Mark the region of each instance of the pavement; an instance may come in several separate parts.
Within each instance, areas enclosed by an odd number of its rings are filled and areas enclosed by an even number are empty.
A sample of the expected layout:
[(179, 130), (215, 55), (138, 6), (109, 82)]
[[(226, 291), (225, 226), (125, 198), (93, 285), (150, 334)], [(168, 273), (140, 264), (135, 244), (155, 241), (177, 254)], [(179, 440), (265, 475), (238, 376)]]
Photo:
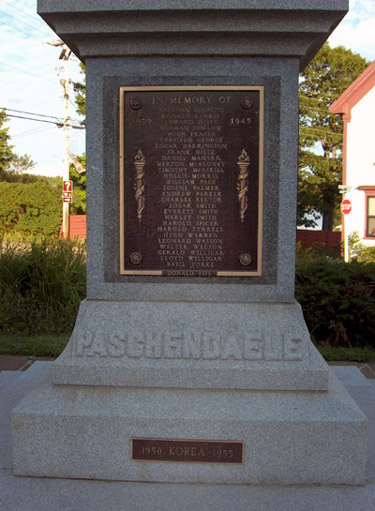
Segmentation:
[(375, 364), (331, 363), (333, 370), (369, 421), (369, 437), (366, 485), (361, 487), (339, 486), (260, 486), (204, 484), (175, 484), (120, 482), (29, 477), (17, 477), (13, 476), (10, 412), (25, 395), (46, 376), (52, 365), (52, 359), (1, 355), (0, 363), (0, 511), (104, 511), (218, 511), (375, 511)]
[(56, 360), (52, 357), (34, 357), (6, 355), (0, 355), (0, 371), (24, 371), (28, 369), (36, 361), (51, 361)]

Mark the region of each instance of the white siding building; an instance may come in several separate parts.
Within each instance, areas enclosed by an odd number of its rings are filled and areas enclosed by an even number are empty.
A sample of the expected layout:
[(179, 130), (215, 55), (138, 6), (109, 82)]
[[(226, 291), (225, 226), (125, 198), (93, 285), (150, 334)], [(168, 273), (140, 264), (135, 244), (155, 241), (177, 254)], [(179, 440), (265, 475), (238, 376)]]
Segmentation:
[(343, 185), (348, 186), (348, 192), (343, 195), (343, 199), (349, 199), (352, 205), (352, 210), (342, 220), (343, 230), (342, 237), (357, 232), (364, 244), (375, 246), (375, 60), (346, 90), (330, 107), (331, 112), (337, 114), (343, 114), (344, 127), (343, 154)]

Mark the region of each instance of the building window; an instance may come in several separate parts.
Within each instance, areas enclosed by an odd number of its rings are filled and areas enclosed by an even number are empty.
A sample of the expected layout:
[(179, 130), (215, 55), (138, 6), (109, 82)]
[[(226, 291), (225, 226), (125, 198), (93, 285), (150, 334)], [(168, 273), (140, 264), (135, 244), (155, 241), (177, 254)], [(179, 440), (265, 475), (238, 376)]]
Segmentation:
[(375, 237), (375, 196), (367, 196), (367, 225), (366, 236), (369, 237)]

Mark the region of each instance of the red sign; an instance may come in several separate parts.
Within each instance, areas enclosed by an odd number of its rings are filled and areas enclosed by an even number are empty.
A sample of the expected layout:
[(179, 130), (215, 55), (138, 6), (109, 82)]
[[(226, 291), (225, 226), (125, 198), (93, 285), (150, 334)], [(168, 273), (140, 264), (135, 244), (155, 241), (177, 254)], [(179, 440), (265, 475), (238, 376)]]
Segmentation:
[(68, 192), (72, 193), (73, 187), (73, 182), (70, 180), (64, 180), (63, 183), (63, 192)]
[(72, 198), (71, 196), (69, 197), (63, 197), (63, 202), (70, 203), (72, 202)]
[(341, 210), (344, 215), (348, 214), (350, 213), (352, 209), (352, 205), (350, 201), (351, 200), (345, 199), (341, 204)]

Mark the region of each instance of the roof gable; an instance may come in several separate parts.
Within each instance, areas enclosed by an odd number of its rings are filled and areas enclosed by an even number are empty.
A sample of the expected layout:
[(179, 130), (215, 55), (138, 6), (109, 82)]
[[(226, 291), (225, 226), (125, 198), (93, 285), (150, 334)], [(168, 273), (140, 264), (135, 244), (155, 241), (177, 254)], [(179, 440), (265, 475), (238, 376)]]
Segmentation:
[(375, 86), (375, 60), (365, 69), (357, 79), (352, 82), (352, 83), (328, 109), (334, 114), (344, 114), (344, 119), (350, 120), (351, 109)]

